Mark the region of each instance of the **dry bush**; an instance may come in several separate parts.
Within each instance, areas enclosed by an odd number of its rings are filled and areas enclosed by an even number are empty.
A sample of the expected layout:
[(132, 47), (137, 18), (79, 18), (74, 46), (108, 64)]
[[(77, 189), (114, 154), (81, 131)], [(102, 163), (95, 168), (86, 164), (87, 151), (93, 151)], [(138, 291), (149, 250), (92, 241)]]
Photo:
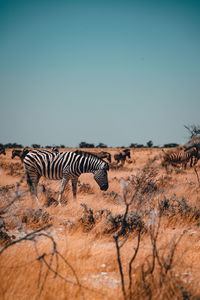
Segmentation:
[(82, 194), (94, 194), (94, 192), (90, 184), (86, 183), (80, 183), (80, 180), (78, 183), (78, 192)]
[[(113, 237), (115, 241), (119, 268), (121, 279), (122, 294), (124, 299), (171, 299), (169, 298), (178, 299), (183, 299), (188, 295), (192, 295), (192, 291), (189, 291), (189, 286), (186, 285), (181, 278), (181, 274), (177, 274), (177, 263), (178, 257), (175, 259), (177, 248), (183, 237), (187, 232), (185, 229), (178, 237), (174, 236), (171, 240), (166, 243), (159, 246), (160, 242), (160, 230), (163, 213), (163, 209), (162, 205), (158, 211), (156, 210), (149, 215), (149, 230), (151, 245), (151, 249), (147, 256), (143, 256), (142, 261), (136, 264), (141, 247), (142, 239), (141, 233), (142, 229), (141, 224), (139, 227), (136, 244), (133, 251), (132, 255), (126, 263), (127, 266), (125, 267), (121, 257), (121, 253), (123, 248), (127, 242), (129, 236), (126, 232), (126, 224), (129, 212), (130, 201), (129, 203), (125, 197), (126, 210), (122, 218), (121, 230), (116, 234)], [(132, 267), (135, 262), (136, 267)], [(126, 234), (125, 238), (122, 237)]]
[(0, 192), (3, 196), (4, 195), (9, 192), (14, 190), (15, 186), (14, 184), (10, 184), (12, 185), (8, 185), (2, 186), (0, 188)]
[(184, 222), (191, 223), (189, 224), (194, 223), (198, 224), (200, 220), (200, 209), (196, 207), (192, 207), (184, 197), (180, 200), (175, 197), (175, 196), (169, 199), (164, 196), (162, 200), (160, 202), (160, 208), (162, 211), (163, 215), (167, 217), (169, 221), (169, 222), (174, 220), (177, 223)]
[(52, 220), (52, 218), (48, 212), (44, 211), (41, 209), (33, 210), (31, 209), (27, 211), (22, 215), (21, 216), (21, 222), (26, 224), (29, 225), (37, 224), (37, 226), (41, 226), (40, 227), (46, 224), (49, 224)]
[(106, 220), (105, 224), (106, 226), (104, 230), (104, 233), (114, 233), (117, 231), (119, 231), (123, 222), (124, 232), (123, 230), (123, 235), (126, 235), (127, 233), (136, 232), (139, 230), (143, 232), (146, 232), (146, 229), (145, 224), (141, 217), (133, 211), (129, 211), (131, 212), (128, 212), (125, 220), (124, 221), (124, 216), (123, 214), (119, 214), (112, 216), (112, 214), (110, 214)]
[[(77, 225), (80, 224), (84, 232), (87, 232), (91, 230), (97, 225), (101, 224), (102, 225), (97, 228), (102, 231), (100, 233), (108, 234), (112, 234), (118, 231), (119, 231), (123, 221), (123, 214), (117, 214), (113, 216), (111, 211), (106, 209), (107, 210), (94, 210), (88, 207), (86, 204), (82, 203), (81, 205), (83, 208), (83, 212), (82, 216), (78, 219)], [(138, 227), (143, 232), (147, 231), (146, 230), (144, 222), (142, 220), (141, 216), (137, 215), (134, 211), (130, 211), (128, 214), (124, 224), (125, 228), (124, 235), (128, 232), (133, 232), (137, 231)], [(74, 223), (74, 228), (76, 225), (76, 223)]]
[[(166, 197), (161, 201), (155, 202), (156, 197), (159, 193), (160, 184), (157, 178), (158, 170), (152, 166), (151, 162), (145, 166), (141, 172), (123, 183), (124, 190), (123, 194), (125, 206), (125, 213), (120, 216), (121, 221), (119, 231), (113, 236), (116, 245), (117, 257), (121, 281), (122, 294), (124, 299), (181, 299), (195, 293), (185, 284), (181, 278), (181, 274), (177, 273), (176, 263), (178, 258), (175, 259), (177, 248), (183, 237), (187, 232), (187, 230), (182, 230), (178, 237), (174, 236), (171, 241), (161, 245), (160, 229), (161, 223), (163, 217), (175, 217), (177, 223), (177, 215), (183, 219), (188, 218), (190, 223), (193, 220), (198, 221), (200, 215), (198, 209), (190, 207), (185, 198), (178, 200), (169, 201)], [(137, 259), (141, 248), (142, 234), (141, 236), (142, 229), (141, 222), (139, 225), (136, 242), (132, 255), (126, 263), (122, 260), (123, 248), (129, 239), (131, 230), (126, 226), (129, 215), (129, 208), (135, 206), (137, 214), (143, 216), (143, 222), (146, 223), (146, 233), (150, 236), (151, 244), (151, 249), (147, 256), (143, 256), (142, 261), (138, 264)], [(148, 205), (150, 209), (144, 208), (147, 204), (148, 198)], [(137, 268), (132, 266), (137, 262)]]
[(47, 207), (49, 207), (53, 205), (53, 206), (57, 206), (59, 204), (57, 200), (52, 197), (48, 197), (45, 202), (44, 206)]
[(120, 204), (122, 202), (122, 198), (121, 195), (116, 192), (112, 190), (109, 192), (105, 192), (103, 193), (103, 197), (108, 201), (114, 204)]
[(5, 170), (6, 172), (6, 174), (14, 176), (22, 176), (24, 172), (23, 165), (22, 163), (18, 162), (11, 163), (1, 162), (1, 168)]

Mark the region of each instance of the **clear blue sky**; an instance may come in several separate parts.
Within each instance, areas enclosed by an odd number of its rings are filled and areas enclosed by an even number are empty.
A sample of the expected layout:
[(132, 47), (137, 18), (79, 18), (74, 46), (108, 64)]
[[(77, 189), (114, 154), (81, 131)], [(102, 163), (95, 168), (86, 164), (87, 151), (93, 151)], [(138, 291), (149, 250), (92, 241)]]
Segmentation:
[(200, 124), (200, 1), (188, 0), (159, 1), (95, 0), (48, 1), (42, 0), (0, 0), (0, 143), (18, 142), (26, 146), (35, 143), (43, 145), (63, 144), (74, 147), (82, 141), (96, 144), (102, 142), (109, 146), (128, 146), (132, 143), (145, 143), (152, 140), (155, 146), (170, 142), (184, 143), (187, 139), (188, 133), (184, 125)]

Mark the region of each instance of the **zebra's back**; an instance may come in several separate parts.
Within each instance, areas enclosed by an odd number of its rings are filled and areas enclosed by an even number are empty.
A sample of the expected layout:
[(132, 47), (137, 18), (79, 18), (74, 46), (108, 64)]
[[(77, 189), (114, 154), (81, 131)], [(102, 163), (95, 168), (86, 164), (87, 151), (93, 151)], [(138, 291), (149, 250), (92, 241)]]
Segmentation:
[(64, 152), (56, 153), (46, 150), (33, 150), (28, 153), (25, 158), (24, 161), (25, 170), (29, 169), (29, 172), (33, 172), (37, 171), (37, 174), (53, 180), (59, 180), (63, 178), (63, 169), (68, 163), (71, 159), (74, 153), (70, 152)]

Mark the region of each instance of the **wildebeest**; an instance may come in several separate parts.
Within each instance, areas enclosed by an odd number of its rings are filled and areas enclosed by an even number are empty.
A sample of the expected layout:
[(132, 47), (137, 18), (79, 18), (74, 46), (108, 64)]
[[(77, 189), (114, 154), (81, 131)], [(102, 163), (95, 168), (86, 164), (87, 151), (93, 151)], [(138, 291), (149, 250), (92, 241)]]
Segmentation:
[(98, 153), (95, 153), (95, 156), (96, 154), (99, 158), (103, 159), (106, 158), (111, 164), (111, 154), (108, 152), (102, 151)]
[(124, 164), (126, 160), (126, 157), (130, 158), (131, 157), (130, 154), (130, 150), (128, 149), (124, 149), (123, 152), (120, 152), (114, 155), (114, 158), (117, 163), (122, 162), (120, 163)]
[(2, 154), (6, 155), (5, 149), (4, 145), (3, 147), (0, 147), (0, 154)]
[(17, 156), (20, 158), (22, 163), (23, 163), (23, 161), (25, 157), (30, 150), (26, 147), (27, 148), (25, 148), (22, 150), (18, 150), (14, 149), (12, 152), (12, 158), (11, 156), (12, 159)]

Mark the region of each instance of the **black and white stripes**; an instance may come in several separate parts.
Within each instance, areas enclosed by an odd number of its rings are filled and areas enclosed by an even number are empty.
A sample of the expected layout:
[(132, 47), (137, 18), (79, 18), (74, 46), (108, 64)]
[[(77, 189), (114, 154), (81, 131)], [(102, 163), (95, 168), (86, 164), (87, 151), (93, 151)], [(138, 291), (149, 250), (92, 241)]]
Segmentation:
[(196, 164), (199, 159), (199, 154), (197, 149), (193, 148), (183, 152), (185, 151), (173, 152), (169, 153), (165, 153), (164, 161), (171, 164), (171, 165), (176, 166), (177, 164), (181, 164), (186, 170), (187, 164), (190, 160), (190, 167), (191, 167)]
[(73, 193), (74, 197), (76, 197), (77, 185), (78, 177), (83, 173), (94, 173), (94, 178), (101, 190), (108, 190), (108, 183), (107, 172), (109, 168), (108, 164), (104, 161), (96, 156), (89, 153), (80, 151), (70, 152), (64, 152), (56, 153), (52, 151), (42, 150), (34, 150), (29, 152), (26, 156), (24, 160), (24, 167), (27, 178), (27, 182), (31, 188), (32, 193), (37, 197), (37, 187), (40, 177), (44, 176), (45, 177), (54, 180), (58, 180), (62, 179), (61, 189), (58, 200), (59, 202), (61, 199), (61, 197), (67, 183), (71, 178)]

